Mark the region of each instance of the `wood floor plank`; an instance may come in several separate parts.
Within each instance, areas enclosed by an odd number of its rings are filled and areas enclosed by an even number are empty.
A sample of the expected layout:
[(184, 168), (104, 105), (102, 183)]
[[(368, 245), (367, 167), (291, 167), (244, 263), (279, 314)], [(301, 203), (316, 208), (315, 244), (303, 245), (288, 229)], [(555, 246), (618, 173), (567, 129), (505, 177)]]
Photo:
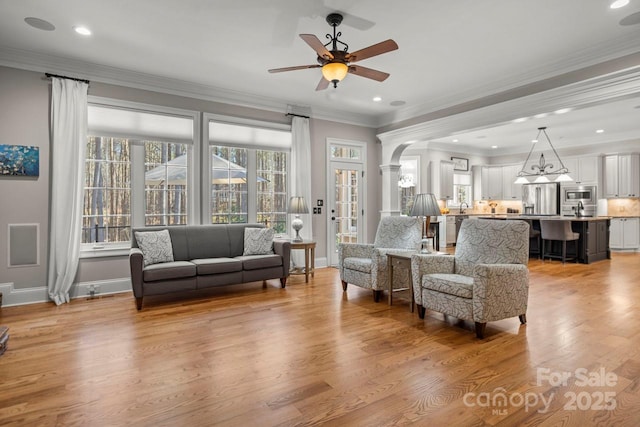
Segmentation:
[[(615, 253), (612, 259), (587, 265), (530, 260), (531, 280), (527, 324), (521, 326), (517, 318), (488, 323), (485, 340), (476, 340), (473, 323), (428, 311), (424, 320), (409, 311), (408, 301), (394, 297), (394, 306), (374, 302), (370, 291), (350, 285), (344, 294), (335, 268), (318, 269), (309, 283), (292, 280), (284, 290), (276, 280), (145, 299), (144, 310), (137, 312), (132, 294), (77, 300), (65, 305), (41, 304), (0, 308), (0, 324), (10, 326), (9, 348), (0, 359), (0, 426), (174, 426), (179, 425), (260, 426), (337, 425), (341, 426), (442, 425), (470, 426), (559, 425), (640, 426), (640, 253)], [(567, 393), (582, 394), (583, 403), (603, 392), (613, 393), (616, 409), (567, 410)], [(479, 395), (499, 403), (499, 392), (509, 397), (554, 396), (546, 413), (540, 401), (530, 407), (511, 402), (506, 406), (484, 404)], [(616, 376), (615, 386), (580, 386), (575, 373), (580, 367), (590, 373), (603, 371)], [(551, 384), (547, 376), (540, 382), (540, 370), (552, 374), (571, 373), (567, 384)]]

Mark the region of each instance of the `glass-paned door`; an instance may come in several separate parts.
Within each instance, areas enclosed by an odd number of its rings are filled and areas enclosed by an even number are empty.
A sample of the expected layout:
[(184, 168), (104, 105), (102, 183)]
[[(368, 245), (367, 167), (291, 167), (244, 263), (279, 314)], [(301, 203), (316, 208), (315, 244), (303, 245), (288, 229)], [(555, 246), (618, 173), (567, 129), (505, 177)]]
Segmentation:
[(363, 164), (332, 161), (331, 166), (331, 175), (333, 179), (333, 188), (329, 188), (329, 215), (330, 239), (328, 243), (329, 255), (329, 263), (334, 266), (338, 264), (338, 256), (337, 251), (339, 243), (354, 243), (361, 242), (363, 237), (363, 197), (364, 193), (363, 184)]

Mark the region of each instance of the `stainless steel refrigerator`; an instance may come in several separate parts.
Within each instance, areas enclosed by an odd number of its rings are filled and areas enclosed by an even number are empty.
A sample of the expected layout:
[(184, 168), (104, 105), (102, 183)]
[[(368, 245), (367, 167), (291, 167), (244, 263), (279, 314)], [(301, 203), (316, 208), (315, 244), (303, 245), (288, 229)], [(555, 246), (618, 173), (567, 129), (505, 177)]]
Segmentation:
[(522, 195), (523, 211), (525, 215), (560, 215), (560, 183), (544, 183), (542, 184), (524, 184), (522, 190)]

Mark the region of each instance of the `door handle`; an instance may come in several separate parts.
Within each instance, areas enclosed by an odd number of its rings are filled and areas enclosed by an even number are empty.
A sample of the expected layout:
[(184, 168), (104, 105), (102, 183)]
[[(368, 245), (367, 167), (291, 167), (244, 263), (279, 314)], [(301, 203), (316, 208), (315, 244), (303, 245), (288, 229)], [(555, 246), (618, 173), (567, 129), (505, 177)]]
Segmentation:
[(331, 220), (335, 220), (335, 216), (334, 218), (332, 215)]

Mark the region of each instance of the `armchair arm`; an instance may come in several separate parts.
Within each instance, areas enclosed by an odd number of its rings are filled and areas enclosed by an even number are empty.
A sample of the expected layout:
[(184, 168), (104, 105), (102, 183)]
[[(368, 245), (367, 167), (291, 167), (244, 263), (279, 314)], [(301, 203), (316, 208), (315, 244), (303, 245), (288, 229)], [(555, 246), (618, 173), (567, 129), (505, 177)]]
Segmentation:
[(455, 257), (450, 255), (420, 254), (414, 254), (411, 258), (411, 267), (414, 298), (417, 305), (422, 305), (422, 294), (421, 285), (423, 275), (439, 273), (453, 274), (455, 267)]
[(372, 258), (372, 255), (374, 247), (373, 244), (342, 243), (338, 245), (338, 260), (339, 264), (338, 267), (342, 278), (343, 270), (343, 259), (353, 257), (358, 258)]
[(528, 301), (529, 273), (527, 266), (520, 264), (479, 264), (474, 267), (473, 311), (474, 321), (483, 323), (521, 315), (526, 313)]
[(142, 251), (138, 248), (130, 248), (129, 258), (130, 268), (132, 287), (135, 298), (139, 298), (143, 297), (143, 291), (142, 287), (143, 281), (143, 277), (144, 259)]
[(283, 263), (284, 277), (289, 277), (290, 265), (291, 244), (289, 241), (285, 241), (273, 240), (273, 249), (275, 254), (281, 255), (283, 259)]

